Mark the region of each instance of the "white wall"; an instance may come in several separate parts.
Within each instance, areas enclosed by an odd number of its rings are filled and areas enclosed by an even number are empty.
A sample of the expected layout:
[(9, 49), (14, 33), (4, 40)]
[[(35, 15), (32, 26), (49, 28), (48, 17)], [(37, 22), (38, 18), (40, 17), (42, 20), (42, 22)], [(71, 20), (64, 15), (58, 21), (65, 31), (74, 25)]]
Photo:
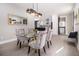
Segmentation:
[[(74, 31), (79, 31), (79, 23), (78, 25), (76, 20), (77, 20), (75, 17), (74, 22)], [(79, 4), (78, 2), (75, 6), (75, 12), (78, 11), (79, 5)]]
[(27, 27), (30, 28), (34, 28), (35, 27), (34, 23), (35, 19), (34, 21), (35, 17), (27, 13), (26, 13), (28, 21)]
[(52, 17), (53, 27), (53, 33), (54, 35), (58, 35), (58, 16), (57, 15), (53, 15)]
[[(78, 31), (78, 44), (77, 47), (79, 51), (79, 22), (78, 24), (76, 20), (77, 20), (75, 17), (74, 22), (74, 30), (77, 31)], [(75, 6), (75, 8), (77, 11), (79, 7), (79, 3), (78, 2)]]
[(67, 34), (68, 36), (70, 32), (74, 31), (74, 23), (73, 16), (73, 12), (69, 12), (71, 13), (67, 14)]
[(20, 28), (24, 27), (25, 29), (26, 25), (9, 25), (8, 22), (8, 14), (11, 14), (21, 16), (26, 17), (26, 11), (19, 8), (13, 5), (7, 4), (0, 4), (0, 42), (7, 40), (13, 39), (16, 38), (15, 32), (16, 28)]

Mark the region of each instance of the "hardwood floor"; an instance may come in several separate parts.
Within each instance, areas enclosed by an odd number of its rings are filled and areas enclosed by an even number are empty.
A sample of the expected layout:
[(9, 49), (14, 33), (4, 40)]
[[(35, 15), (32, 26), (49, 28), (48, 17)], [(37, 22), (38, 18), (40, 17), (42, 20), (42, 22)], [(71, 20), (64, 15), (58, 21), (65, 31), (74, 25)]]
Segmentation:
[[(53, 36), (52, 39), (52, 44), (49, 49), (46, 44), (46, 47), (45, 45), (46, 51), (46, 55), (43, 50), (43, 48), (40, 52), (42, 57), (43, 56), (79, 56), (79, 54), (78, 50), (77, 50), (75, 45), (71, 44), (69, 44), (66, 40), (67, 36)], [(9, 43), (1, 45), (0, 46), (0, 56), (34, 56), (38, 56), (38, 53), (35, 53), (35, 50), (31, 49), (31, 53), (29, 55), (27, 54), (28, 52), (28, 47), (25, 45), (24, 47), (23, 45), (21, 49), (17, 47), (16, 41), (14, 42)]]

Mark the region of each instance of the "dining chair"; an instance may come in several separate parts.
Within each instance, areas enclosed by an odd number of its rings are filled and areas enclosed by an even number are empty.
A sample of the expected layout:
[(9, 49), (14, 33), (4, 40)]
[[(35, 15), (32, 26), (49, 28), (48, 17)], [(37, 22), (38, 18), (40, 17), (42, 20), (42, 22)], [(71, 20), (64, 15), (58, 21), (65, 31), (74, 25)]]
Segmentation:
[(51, 38), (52, 40), (53, 31), (49, 28), (48, 27), (47, 33), (47, 37), (46, 42), (49, 49), (50, 45), (52, 45)]
[(26, 42), (28, 43), (29, 38), (28, 38), (24, 36), (17, 36), (17, 46), (18, 44), (20, 49), (22, 45)]
[(51, 39), (52, 41), (53, 32), (54, 31), (50, 30), (50, 35), (49, 40), (48, 40), (51, 45), (52, 45)]
[(29, 38), (25, 36), (25, 32), (24, 29), (17, 29), (16, 32), (17, 42), (17, 46), (18, 44), (20, 49), (23, 43), (24, 45), (24, 42), (28, 42), (28, 40)]
[(30, 48), (32, 48), (36, 50), (37, 52), (38, 50), (38, 54), (40, 57), (40, 49), (43, 49), (46, 54), (45, 45), (47, 33), (46, 35), (47, 32), (45, 31), (41, 31), (39, 35), (35, 38), (37, 38), (37, 40), (35, 40), (29, 43), (28, 51), (28, 55), (30, 52)]
[(23, 29), (16, 29), (16, 35), (23, 36), (25, 36), (25, 30)]

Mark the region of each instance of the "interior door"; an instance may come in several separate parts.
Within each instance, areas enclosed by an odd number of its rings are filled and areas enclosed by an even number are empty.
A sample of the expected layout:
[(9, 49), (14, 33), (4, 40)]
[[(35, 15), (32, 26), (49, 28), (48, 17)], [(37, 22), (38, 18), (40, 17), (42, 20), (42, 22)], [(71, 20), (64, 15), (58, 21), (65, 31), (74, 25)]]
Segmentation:
[(58, 34), (61, 35), (59, 34), (64, 35), (66, 34), (66, 17), (59, 17), (58, 20)]

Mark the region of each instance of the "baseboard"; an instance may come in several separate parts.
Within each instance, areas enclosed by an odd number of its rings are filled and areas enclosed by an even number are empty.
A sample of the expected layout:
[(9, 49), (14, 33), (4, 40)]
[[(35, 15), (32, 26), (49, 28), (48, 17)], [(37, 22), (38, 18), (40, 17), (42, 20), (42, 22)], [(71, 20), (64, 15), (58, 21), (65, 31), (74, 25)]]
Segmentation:
[(18, 39), (16, 38), (12, 39), (11, 39), (4, 41), (0, 42), (0, 44), (4, 44), (15, 41)]

